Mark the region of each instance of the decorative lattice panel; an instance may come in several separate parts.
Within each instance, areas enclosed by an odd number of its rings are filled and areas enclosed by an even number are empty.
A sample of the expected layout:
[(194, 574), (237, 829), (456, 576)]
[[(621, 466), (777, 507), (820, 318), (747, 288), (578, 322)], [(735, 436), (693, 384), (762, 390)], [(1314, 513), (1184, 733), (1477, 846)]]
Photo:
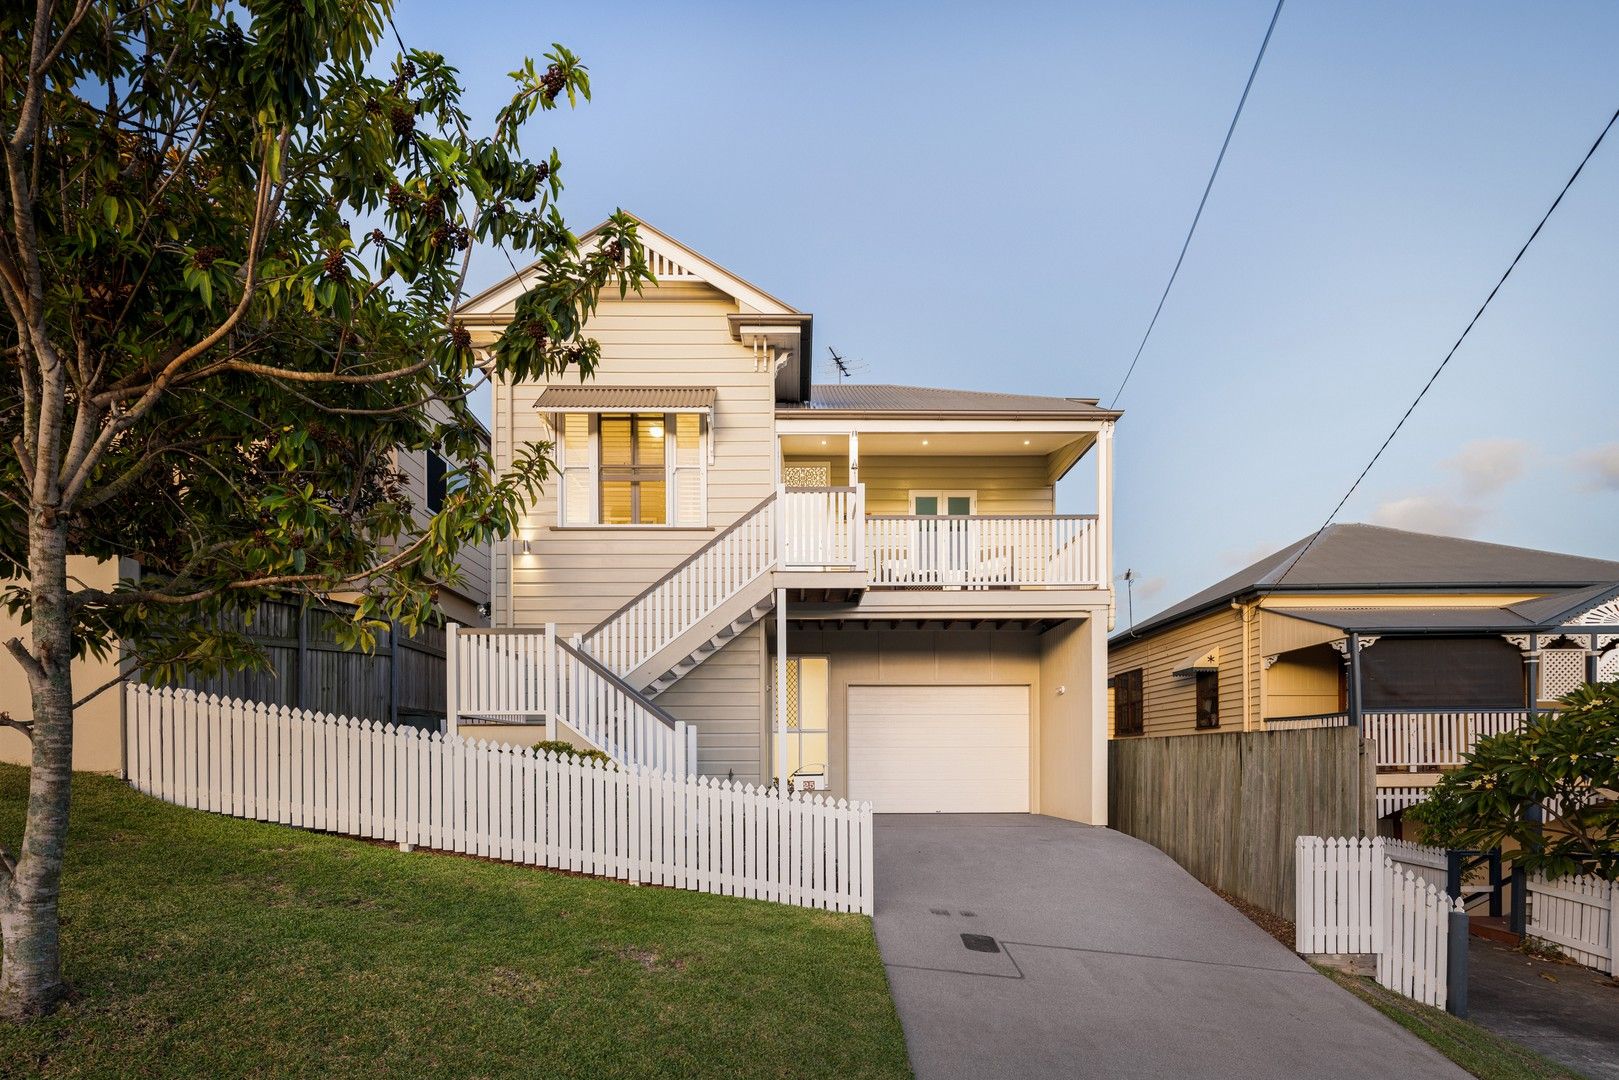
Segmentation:
[(1619, 647), (1614, 647), (1600, 657), (1598, 664), (1598, 680), (1604, 682), (1619, 680)]
[(787, 665), (786, 696), (786, 722), (789, 729), (798, 729), (800, 725), (800, 663), (790, 658)]
[(830, 485), (830, 468), (828, 463), (783, 465), (782, 480), (785, 487), (798, 488), (826, 487)]
[(1585, 682), (1585, 651), (1581, 649), (1546, 649), (1541, 652), (1540, 668), (1541, 672), (1541, 700), (1556, 700), (1575, 690)]

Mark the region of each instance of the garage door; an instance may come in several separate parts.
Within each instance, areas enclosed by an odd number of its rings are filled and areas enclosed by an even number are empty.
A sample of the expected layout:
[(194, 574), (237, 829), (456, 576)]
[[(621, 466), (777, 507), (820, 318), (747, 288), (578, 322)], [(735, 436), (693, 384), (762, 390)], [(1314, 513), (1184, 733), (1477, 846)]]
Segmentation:
[(942, 812), (1029, 812), (1029, 690), (1027, 686), (850, 686), (848, 693), (848, 769), (850, 798), (871, 801), (876, 812), (913, 813)]

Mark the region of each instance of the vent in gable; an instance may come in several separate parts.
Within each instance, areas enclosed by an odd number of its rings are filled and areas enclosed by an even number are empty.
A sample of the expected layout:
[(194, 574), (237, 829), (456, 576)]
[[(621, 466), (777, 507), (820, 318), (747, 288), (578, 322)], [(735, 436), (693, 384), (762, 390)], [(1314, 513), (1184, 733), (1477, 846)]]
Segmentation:
[(646, 252), (649, 269), (659, 281), (678, 280), (696, 281), (698, 277), (664, 253), (647, 245)]

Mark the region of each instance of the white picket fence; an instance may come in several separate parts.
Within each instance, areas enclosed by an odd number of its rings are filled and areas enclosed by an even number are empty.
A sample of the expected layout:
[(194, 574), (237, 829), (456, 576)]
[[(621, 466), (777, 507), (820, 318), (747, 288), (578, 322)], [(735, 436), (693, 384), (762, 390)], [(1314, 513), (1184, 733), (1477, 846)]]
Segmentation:
[(1421, 876), (1422, 864), (1411, 870), (1392, 856), (1424, 854), (1414, 845), (1402, 845), (1390, 851), (1391, 842), (1381, 838), (1364, 839), (1299, 836), (1296, 851), (1296, 948), (1300, 953), (1324, 955), (1375, 954), (1378, 983), (1423, 1003), (1444, 1008), (1448, 994), (1448, 955), (1450, 914), (1464, 910), (1460, 901), (1451, 901), (1442, 888)]
[(1537, 873), (1528, 879), (1528, 934), (1554, 944), (1570, 959), (1619, 977), (1619, 885), (1593, 876), (1574, 876), (1550, 881)]
[(856, 804), (708, 778), (693, 779), (645, 768), (604, 765), (518, 747), (187, 691), (130, 686), (126, 690), (127, 775), (137, 789), (170, 803), (234, 816), (645, 883), (833, 910), (871, 912), (873, 899), (872, 813), (869, 802)]

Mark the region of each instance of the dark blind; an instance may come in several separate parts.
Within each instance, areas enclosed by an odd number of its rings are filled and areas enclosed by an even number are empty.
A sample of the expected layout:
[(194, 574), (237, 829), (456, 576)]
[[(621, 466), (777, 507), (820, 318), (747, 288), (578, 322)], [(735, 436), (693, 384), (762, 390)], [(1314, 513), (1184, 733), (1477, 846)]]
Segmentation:
[(1428, 636), (1420, 638), (1383, 638), (1360, 652), (1365, 707), (1369, 709), (1408, 708), (1511, 708), (1525, 705), (1524, 665), (1519, 650), (1498, 637), (1465, 638)]

